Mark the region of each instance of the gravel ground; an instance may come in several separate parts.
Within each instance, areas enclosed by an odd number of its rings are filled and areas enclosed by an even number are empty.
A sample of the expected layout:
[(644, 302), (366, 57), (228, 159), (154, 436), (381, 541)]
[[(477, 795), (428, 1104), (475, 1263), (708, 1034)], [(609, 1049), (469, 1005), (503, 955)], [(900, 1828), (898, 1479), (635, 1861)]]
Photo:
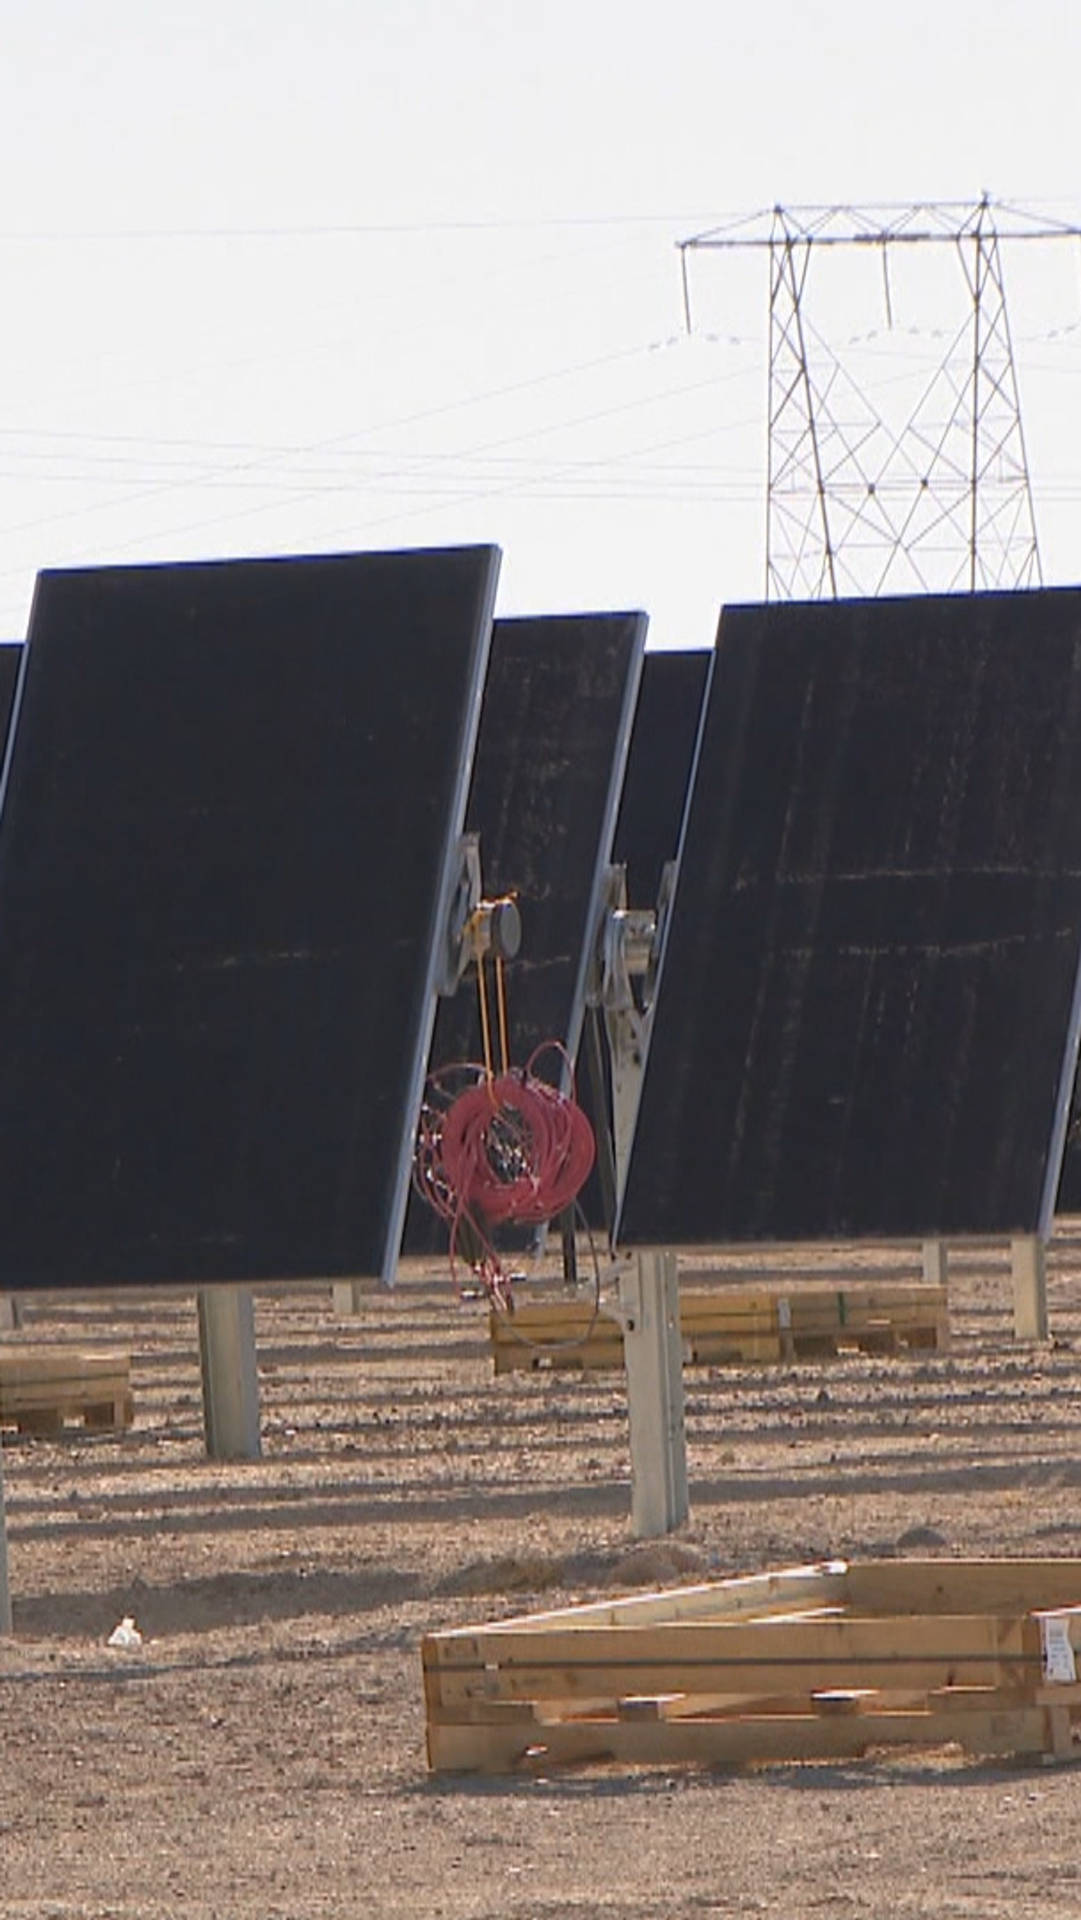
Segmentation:
[[(637, 1546), (630, 1536), (626, 1406), (620, 1375), (492, 1375), (482, 1306), (457, 1300), (443, 1275), (412, 1273), (349, 1320), (336, 1319), (326, 1290), (265, 1290), (255, 1296), (265, 1445), (260, 1462), (224, 1465), (204, 1459), (194, 1299), (183, 1295), (29, 1301), (23, 1339), (128, 1348), (137, 1422), (126, 1434), (72, 1432), (61, 1441), (3, 1435), (15, 1638), (0, 1644), (0, 1915), (264, 1920), (318, 1916), (722, 1916), (1060, 1917), (1081, 1915), (1081, 1778), (1074, 1769), (978, 1763), (950, 1751), (750, 1772), (595, 1769), (538, 1779), (451, 1780), (428, 1775), (418, 1643), (424, 1631), (607, 1594), (839, 1555), (1081, 1554), (1081, 1229), (1068, 1224), (1052, 1248), (1049, 1289), (1054, 1340), (1040, 1349), (1015, 1346), (1004, 1250), (958, 1256), (950, 1277), (955, 1338), (950, 1354), (687, 1372), (692, 1518), (671, 1541)], [(135, 1617), (144, 1645), (128, 1654), (105, 1645), (121, 1616)]]

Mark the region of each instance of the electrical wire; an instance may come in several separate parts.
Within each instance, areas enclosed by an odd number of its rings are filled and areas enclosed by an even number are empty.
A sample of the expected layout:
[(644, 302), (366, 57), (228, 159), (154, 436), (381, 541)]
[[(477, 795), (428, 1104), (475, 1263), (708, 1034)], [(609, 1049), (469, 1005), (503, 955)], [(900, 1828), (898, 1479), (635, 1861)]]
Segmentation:
[(573, 1097), (533, 1071), (541, 1053), (554, 1049), (566, 1060), (559, 1043), (545, 1043), (524, 1066), (491, 1073), (490, 1063), (457, 1063), (430, 1076), (423, 1101), (414, 1156), (413, 1183), (416, 1191), (449, 1227), (451, 1271), (464, 1256), (497, 1305), (509, 1304), (509, 1284), (491, 1236), (501, 1227), (540, 1227), (573, 1206), (594, 1165), (595, 1143), (590, 1122)]

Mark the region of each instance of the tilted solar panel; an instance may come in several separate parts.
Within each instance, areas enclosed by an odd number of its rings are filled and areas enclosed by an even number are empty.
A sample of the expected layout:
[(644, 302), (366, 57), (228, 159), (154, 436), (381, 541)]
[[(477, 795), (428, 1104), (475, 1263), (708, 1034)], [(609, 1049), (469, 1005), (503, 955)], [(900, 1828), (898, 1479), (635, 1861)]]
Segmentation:
[[(490, 897), (512, 890), (517, 896), (522, 926), (521, 954), (507, 968), (510, 1051), (514, 1065), (525, 1065), (542, 1042), (560, 1041), (573, 1059), (581, 1032), (588, 967), (601, 904), (600, 891), (611, 849), (645, 641), (646, 619), (636, 612), (496, 620), (465, 822), (479, 836), (484, 889)], [(466, 980), (454, 997), (440, 1002), (431, 1055), (434, 1067), (481, 1059), (482, 1035), (476, 988)], [(408, 1253), (436, 1252), (446, 1246), (446, 1228), (414, 1198), (404, 1246)], [(551, 1050), (536, 1062), (539, 1073), (558, 1084), (561, 1058)]]
[(1081, 590), (733, 608), (723, 614), (622, 1219), (621, 1238), (642, 1245), (1047, 1232), (1050, 1223), (1076, 1056), (1081, 935)]
[(394, 1268), (407, 1190), (412, 1135), (433, 1016), (438, 941), (453, 879), (486, 660), (499, 555), (491, 548), (44, 573), (35, 594), (15, 744), (0, 805), (0, 1127), (5, 1167), (5, 1229), (0, 1238), (0, 1288), (377, 1274)]

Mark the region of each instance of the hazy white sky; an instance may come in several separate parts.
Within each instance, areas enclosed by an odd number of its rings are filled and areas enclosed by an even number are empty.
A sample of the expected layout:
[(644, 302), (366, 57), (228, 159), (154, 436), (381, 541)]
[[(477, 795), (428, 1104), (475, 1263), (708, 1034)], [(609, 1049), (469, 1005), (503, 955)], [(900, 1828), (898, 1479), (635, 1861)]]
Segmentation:
[[(706, 337), (683, 339), (676, 239), (731, 215), (781, 202), (1001, 198), (1073, 219), (1081, 212), (1076, 98), (1081, 59), (1081, 8), (1048, 0), (921, 0), (906, 11), (846, 0), (749, 6), (630, 0), (246, 0), (0, 1), (0, 165), (7, 189), (0, 231), (4, 291), (0, 391), (0, 635), (23, 633), (35, 571), (45, 565), (491, 540), (504, 546), (501, 612), (644, 605), (654, 644), (709, 644), (722, 600), (761, 595), (763, 579), (767, 293), (763, 258), (704, 262), (694, 270)], [(1030, 252), (1006, 265), (1046, 575), (1081, 578), (1081, 243), (1069, 243), (1052, 264)], [(904, 307), (892, 340), (879, 328), (865, 376), (892, 379)], [(914, 332), (904, 348), (913, 364), (934, 349)]]

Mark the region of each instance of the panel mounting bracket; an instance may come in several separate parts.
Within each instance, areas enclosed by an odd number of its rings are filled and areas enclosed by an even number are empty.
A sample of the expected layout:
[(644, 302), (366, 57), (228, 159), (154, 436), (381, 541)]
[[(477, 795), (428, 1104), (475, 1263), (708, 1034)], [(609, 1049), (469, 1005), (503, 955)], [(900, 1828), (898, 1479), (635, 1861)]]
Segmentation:
[(675, 886), (676, 861), (664, 864), (656, 909), (633, 909), (627, 906), (626, 867), (616, 864), (607, 870), (599, 932), (589, 993), (590, 1003), (601, 1010), (608, 1044), (616, 1205), (616, 1218), (624, 1188), (637, 1117), (652, 1024), (660, 956)]
[(469, 832), (460, 836), (458, 844), (458, 868), (443, 938), (443, 959), (437, 985), (440, 995), (453, 996), (472, 963), (480, 964), (487, 955), (509, 961), (517, 955), (521, 942), (521, 922), (516, 900), (510, 893), (487, 900), (483, 891), (479, 834)]

